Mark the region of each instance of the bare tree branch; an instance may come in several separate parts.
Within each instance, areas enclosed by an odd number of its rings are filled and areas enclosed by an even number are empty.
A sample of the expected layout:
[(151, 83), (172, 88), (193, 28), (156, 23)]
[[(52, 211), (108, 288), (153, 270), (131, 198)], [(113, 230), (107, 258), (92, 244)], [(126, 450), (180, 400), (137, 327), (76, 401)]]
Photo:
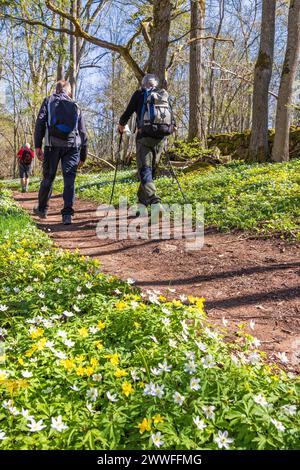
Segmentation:
[(211, 39), (215, 41), (226, 42), (230, 42), (234, 47), (234, 42), (233, 40), (229, 38), (225, 38), (214, 36), (209, 35), (207, 36), (201, 37), (197, 37), (189, 40), (188, 39), (187, 44), (192, 44), (190, 43), (197, 42), (203, 40), (207, 40)]
[[(253, 85), (253, 80), (248, 79), (240, 75), (239, 74), (228, 69), (215, 62), (213, 62), (208, 65), (212, 66), (216, 66), (217, 68), (218, 69), (223, 71), (236, 77), (243, 81), (252, 85)], [(278, 95), (271, 91), (268, 92), (268, 93), (275, 98), (278, 99)]]

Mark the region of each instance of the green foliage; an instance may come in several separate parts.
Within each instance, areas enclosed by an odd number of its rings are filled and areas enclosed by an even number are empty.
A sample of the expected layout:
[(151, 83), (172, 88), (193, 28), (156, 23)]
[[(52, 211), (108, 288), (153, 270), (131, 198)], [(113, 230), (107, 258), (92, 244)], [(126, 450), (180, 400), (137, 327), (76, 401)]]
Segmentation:
[(178, 140), (174, 142), (173, 146), (168, 151), (170, 158), (176, 160), (193, 160), (202, 158), (206, 156), (211, 156), (213, 151), (210, 149), (203, 149), (200, 139), (195, 139), (191, 142), (186, 142), (182, 140)]
[(8, 223), (6, 231), (1, 233), (0, 258), (0, 273), (1, 277), (0, 334), (2, 345), (0, 376), (0, 449), (148, 449), (160, 446), (167, 449), (215, 449), (222, 446), (234, 449), (299, 449), (300, 412), (297, 407), (299, 403), (299, 378), (283, 371), (276, 365), (266, 363), (264, 354), (256, 350), (257, 342), (243, 327), (239, 327), (238, 342), (229, 344), (223, 340), (223, 332), (214, 330), (206, 319), (203, 308), (204, 299), (190, 297), (185, 305), (180, 301), (168, 302), (153, 292), (146, 301), (130, 284), (102, 274), (98, 263), (81, 256), (53, 248), (46, 235), (37, 230), (6, 192), (0, 191), (1, 217), (7, 221), (18, 213), (19, 226)]

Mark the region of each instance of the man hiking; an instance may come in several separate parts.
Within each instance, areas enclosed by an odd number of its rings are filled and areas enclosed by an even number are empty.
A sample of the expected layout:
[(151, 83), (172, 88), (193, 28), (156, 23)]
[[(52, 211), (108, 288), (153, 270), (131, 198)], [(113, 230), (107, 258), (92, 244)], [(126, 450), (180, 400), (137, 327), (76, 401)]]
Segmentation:
[(32, 168), (32, 164), (34, 157), (34, 153), (31, 149), (30, 143), (26, 143), (19, 151), (16, 158), (18, 159), (19, 170), (19, 174), (21, 182), (22, 193), (28, 192), (29, 188), (29, 177), (31, 176)]
[[(69, 82), (61, 80), (57, 83), (55, 93), (51, 96), (45, 99), (40, 110), (36, 123), (35, 132), (35, 146), (37, 158), (43, 163), (43, 179), (40, 186), (38, 201), (38, 207), (34, 208), (34, 214), (42, 218), (47, 218), (49, 204), (49, 200), (51, 196), (53, 183), (57, 172), (59, 161), (61, 161), (62, 170), (64, 182), (64, 190), (63, 194), (64, 204), (62, 211), (62, 221), (64, 225), (71, 225), (74, 212), (73, 206), (75, 198), (75, 180), (78, 167), (82, 165), (85, 161), (87, 156), (87, 134), (84, 119), (78, 106), (72, 98), (71, 86)], [(45, 147), (43, 153), (42, 146), (43, 138)]]
[(161, 207), (160, 203), (161, 199), (158, 194), (153, 180), (155, 176), (155, 171), (158, 165), (164, 146), (166, 138), (174, 132), (176, 126), (170, 102), (169, 96), (166, 90), (158, 88), (160, 83), (154, 74), (146, 74), (143, 79), (141, 88), (134, 93), (125, 112), (120, 119), (118, 129), (122, 135), (125, 131), (125, 127), (131, 116), (135, 112), (137, 116), (137, 136), (136, 140), (137, 156), (137, 164), (140, 183), (137, 196), (140, 203), (146, 206), (153, 205), (158, 205)]

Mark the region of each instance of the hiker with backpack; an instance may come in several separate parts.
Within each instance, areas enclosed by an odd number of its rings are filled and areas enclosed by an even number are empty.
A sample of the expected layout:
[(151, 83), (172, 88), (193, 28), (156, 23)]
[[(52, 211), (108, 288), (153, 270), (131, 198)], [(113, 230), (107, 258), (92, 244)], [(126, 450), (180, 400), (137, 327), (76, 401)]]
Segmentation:
[(125, 131), (125, 127), (134, 112), (137, 116), (137, 135), (136, 139), (137, 161), (138, 172), (140, 183), (137, 195), (139, 203), (145, 206), (154, 206), (160, 207), (161, 198), (157, 193), (156, 187), (153, 181), (158, 164), (165, 145), (166, 139), (176, 130), (176, 125), (168, 92), (164, 89), (159, 89), (159, 82), (155, 75), (147, 73), (143, 79), (141, 88), (136, 91), (133, 95), (126, 110), (120, 119), (118, 129), (122, 135)]
[(31, 176), (32, 170), (32, 164), (34, 157), (34, 153), (31, 149), (30, 143), (26, 143), (19, 151), (17, 155), (18, 162), (19, 168), (19, 172), (21, 183), (22, 193), (28, 192), (29, 188), (29, 177)]
[[(61, 212), (62, 216), (62, 221), (64, 225), (71, 225), (74, 212), (73, 208), (75, 197), (75, 180), (78, 167), (82, 166), (86, 159), (87, 155), (87, 146), (88, 142), (87, 133), (83, 116), (77, 104), (72, 98), (71, 84), (67, 81), (62, 80), (57, 83), (55, 93), (44, 100), (36, 122), (35, 133), (35, 146), (37, 158), (43, 163), (43, 179), (40, 186), (38, 201), (38, 205), (34, 210), (34, 214), (42, 218), (47, 218), (49, 204), (49, 200), (51, 196), (53, 183), (56, 175), (59, 162), (61, 161), (62, 170), (64, 182), (64, 190), (63, 194), (64, 206)], [(42, 148), (43, 138), (45, 147), (43, 152)]]

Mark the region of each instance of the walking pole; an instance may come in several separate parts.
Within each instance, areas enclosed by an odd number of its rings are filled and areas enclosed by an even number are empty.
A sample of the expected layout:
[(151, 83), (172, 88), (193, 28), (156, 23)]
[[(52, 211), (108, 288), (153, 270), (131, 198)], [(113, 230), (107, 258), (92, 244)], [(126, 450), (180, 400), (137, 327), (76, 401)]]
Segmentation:
[(123, 138), (123, 133), (120, 133), (120, 136), (118, 150), (117, 154), (115, 171), (114, 176), (112, 191), (109, 206), (113, 205), (112, 204), (113, 199), (115, 190), (117, 176), (118, 168), (120, 161), (120, 157), (122, 144)]
[(176, 173), (172, 165), (169, 155), (167, 157), (168, 162), (171, 172), (171, 174), (175, 180), (178, 186), (180, 192), (182, 196), (185, 203), (188, 203), (188, 201), (183, 191)]

